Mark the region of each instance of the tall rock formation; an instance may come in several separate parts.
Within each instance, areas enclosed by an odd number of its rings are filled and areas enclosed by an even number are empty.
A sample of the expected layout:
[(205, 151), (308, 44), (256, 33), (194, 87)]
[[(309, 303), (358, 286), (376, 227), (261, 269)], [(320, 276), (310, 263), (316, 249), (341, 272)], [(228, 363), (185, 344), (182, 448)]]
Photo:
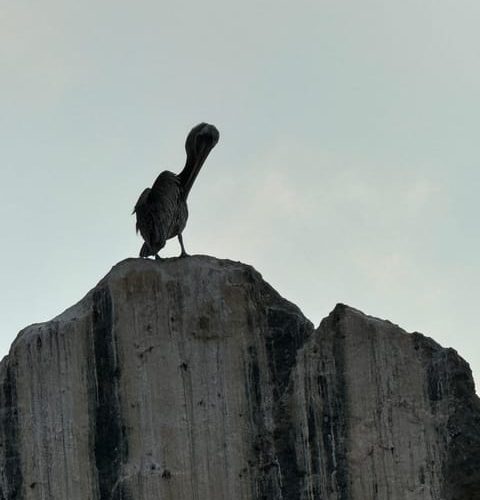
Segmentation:
[(294, 500), (480, 500), (480, 407), (468, 365), (451, 349), (445, 349), (418, 333), (408, 334), (395, 325), (365, 315), (349, 306), (338, 305), (316, 330), (297, 307), (280, 297), (250, 266), (201, 256), (158, 262), (131, 258), (118, 264), (82, 301), (48, 323), (32, 325), (21, 332), (0, 367), (0, 500)]

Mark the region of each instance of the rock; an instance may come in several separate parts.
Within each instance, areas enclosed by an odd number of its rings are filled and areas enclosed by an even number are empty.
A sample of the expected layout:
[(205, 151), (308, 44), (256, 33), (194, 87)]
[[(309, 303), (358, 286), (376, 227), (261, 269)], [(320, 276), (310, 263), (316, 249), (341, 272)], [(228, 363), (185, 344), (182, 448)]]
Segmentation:
[(296, 306), (280, 297), (251, 266), (202, 256), (158, 262), (132, 258), (118, 264), (83, 300), (50, 322), (30, 326), (21, 332), (0, 365), (0, 500), (26, 499), (79, 500), (237, 500), (317, 499), (332, 500), (471, 500), (480, 499), (480, 408), (468, 365), (452, 349), (445, 349), (421, 334), (408, 334), (389, 322), (376, 319), (339, 304), (316, 331)]
[(430, 500), (467, 500), (480, 499), (480, 407), (468, 365), (454, 350), (444, 348), (419, 333), (408, 334), (392, 323), (367, 316), (351, 307), (338, 305), (298, 353), (292, 393), (297, 446), (296, 451), (297, 462), (307, 478), (300, 496), (290, 498)]

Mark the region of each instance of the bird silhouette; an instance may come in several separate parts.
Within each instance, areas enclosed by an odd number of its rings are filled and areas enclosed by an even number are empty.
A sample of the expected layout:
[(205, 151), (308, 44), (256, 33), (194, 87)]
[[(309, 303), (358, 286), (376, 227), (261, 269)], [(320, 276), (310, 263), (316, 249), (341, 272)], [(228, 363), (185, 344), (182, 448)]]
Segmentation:
[(158, 252), (164, 247), (167, 240), (177, 236), (181, 247), (181, 257), (186, 256), (182, 235), (188, 218), (187, 198), (191, 188), (199, 172), (210, 152), (217, 143), (219, 138), (219, 133), (215, 126), (205, 123), (201, 123), (193, 128), (188, 135), (185, 142), (186, 156), (186, 162), (182, 171), (178, 174), (168, 171), (163, 171), (156, 179), (151, 188), (146, 188), (140, 196), (133, 211), (136, 215), (136, 229), (141, 235), (145, 241), (140, 251), (140, 257), (146, 257), (154, 255), (156, 259), (160, 259)]

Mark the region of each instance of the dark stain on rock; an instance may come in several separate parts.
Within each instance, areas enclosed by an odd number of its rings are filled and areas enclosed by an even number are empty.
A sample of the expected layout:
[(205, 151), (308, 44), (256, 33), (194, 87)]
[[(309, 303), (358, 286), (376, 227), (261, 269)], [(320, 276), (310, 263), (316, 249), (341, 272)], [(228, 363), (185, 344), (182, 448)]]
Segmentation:
[(170, 471), (167, 469), (166, 468), (163, 472), (161, 477), (164, 479), (168, 480), (171, 479), (172, 475)]
[(126, 461), (128, 450), (125, 428), (122, 424), (119, 390), (120, 367), (119, 367), (113, 330), (113, 311), (111, 297), (108, 288), (101, 288), (94, 291), (93, 302), (93, 342), (95, 363), (96, 397), (94, 413), (94, 447), (95, 463), (98, 475), (98, 485), (100, 500), (126, 500), (129, 496), (120, 481), (122, 474), (122, 465)]
[[(254, 346), (249, 346), (248, 351), (249, 355), (248, 374), (248, 384), (253, 397), (252, 403), (257, 410), (260, 410), (261, 406), (261, 393), (260, 376), (258, 360), (257, 354)], [(262, 413), (254, 412), (254, 414), (259, 415)]]
[(447, 455), (443, 468), (443, 493), (442, 498), (446, 500), (467, 500), (480, 499), (480, 400), (475, 393), (474, 383), (469, 365), (452, 349), (443, 348), (433, 340), (418, 333), (413, 333), (412, 340), (415, 348), (419, 354), (427, 372), (426, 389), (430, 401), (432, 414), (442, 412), (442, 404), (447, 403), (450, 409), (447, 423), (444, 429), (439, 429), (439, 435), (443, 433), (444, 445), (447, 451)]
[(447, 425), (448, 454), (444, 469), (445, 495), (446, 500), (468, 500), (480, 498), (480, 400), (474, 391), (473, 379), (468, 364), (456, 354), (450, 355), (447, 364), (448, 379), (449, 383), (448, 388), (451, 398), (450, 404), (452, 409)]
[(415, 350), (419, 352), (426, 370), (427, 394), (433, 411), (436, 412), (436, 403), (441, 401), (445, 397), (444, 390), (446, 381), (443, 366), (444, 360), (442, 357), (445, 351), (437, 344), (432, 340), (418, 333), (413, 333), (412, 339)]
[(7, 500), (17, 500), (23, 497), (23, 478), (21, 468), (21, 463), (18, 438), (19, 430), (16, 387), (16, 378), (9, 359), (5, 360), (7, 364), (4, 380), (1, 387), (0, 402), (1, 414), (1, 427), (0, 431), (3, 439), (5, 458), (5, 463), (3, 472), (5, 480), (5, 489), (1, 493), (1, 498)]
[(277, 308), (268, 308), (267, 315), (268, 334), (266, 340), (266, 345), (270, 369), (275, 381), (274, 390), (275, 390), (274, 397), (277, 398), (284, 392), (288, 384), (291, 370), (295, 363), (297, 351), (303, 344), (305, 340), (305, 324), (301, 322), (299, 317), (288, 310)]
[(320, 351), (331, 352), (333, 367), (321, 362), (320, 368), (321, 372), (317, 378), (318, 389), (323, 403), (320, 415), (321, 420), (317, 425), (317, 433), (322, 433), (319, 437), (322, 449), (321, 458), (324, 466), (321, 466), (320, 461), (312, 457), (312, 471), (314, 475), (323, 474), (332, 479), (326, 482), (327, 486), (327, 491), (323, 493), (329, 497), (334, 496), (339, 500), (345, 500), (349, 499), (348, 482), (348, 467), (346, 454), (347, 428), (347, 400), (345, 374), (345, 334), (342, 330), (341, 321), (345, 314), (345, 306), (337, 305), (333, 312), (323, 321), (319, 329)]
[(333, 326), (335, 333), (333, 342), (333, 356), (335, 361), (336, 371), (335, 369), (336, 382), (335, 387), (336, 397), (332, 404), (333, 411), (332, 418), (333, 418), (332, 425), (336, 447), (331, 449), (331, 456), (335, 455), (335, 464), (332, 464), (332, 471), (335, 470), (335, 475), (339, 496), (339, 500), (348, 500), (349, 496), (348, 485), (348, 467), (345, 442), (348, 440), (347, 429), (348, 410), (347, 403), (347, 386), (345, 378), (345, 334), (342, 330), (340, 322), (341, 318), (345, 313), (346, 307), (341, 304), (334, 315), (333, 322)]
[(425, 470), (423, 466), (420, 468), (419, 475), (419, 481), (421, 485), (424, 485), (425, 483)]
[(291, 379), (291, 373), (295, 364), (298, 350), (302, 347), (309, 333), (310, 323), (289, 308), (268, 308), (267, 313), (267, 320), (268, 332), (266, 338), (266, 350), (273, 388), (274, 408), (273, 406), (274, 426), (273, 438), (276, 458), (279, 468), (281, 494), (283, 499), (290, 499), (297, 498), (302, 484), (302, 475), (299, 469), (296, 455), (294, 423), (290, 410), (289, 401), (292, 395), (293, 385)]
[[(315, 410), (311, 404), (309, 404), (307, 412), (308, 443), (311, 460), (311, 469), (314, 474), (320, 474), (320, 451), (318, 443), (317, 429), (317, 425), (315, 417)], [(314, 498), (320, 498), (320, 492), (317, 485), (316, 481), (313, 481), (313, 490)]]
[(247, 348), (248, 354), (248, 358), (246, 389), (249, 403), (249, 416), (252, 426), (252, 448), (253, 460), (248, 460), (248, 464), (255, 471), (254, 475), (255, 479), (252, 483), (252, 498), (277, 498), (278, 484), (277, 471), (265, 466), (273, 461), (274, 454), (272, 438), (266, 426), (265, 417), (265, 410), (263, 406), (262, 395), (262, 384), (257, 349), (252, 345)]
[(199, 322), (198, 322), (200, 330), (207, 331), (209, 331), (210, 327), (210, 319), (206, 316), (202, 316), (199, 318)]

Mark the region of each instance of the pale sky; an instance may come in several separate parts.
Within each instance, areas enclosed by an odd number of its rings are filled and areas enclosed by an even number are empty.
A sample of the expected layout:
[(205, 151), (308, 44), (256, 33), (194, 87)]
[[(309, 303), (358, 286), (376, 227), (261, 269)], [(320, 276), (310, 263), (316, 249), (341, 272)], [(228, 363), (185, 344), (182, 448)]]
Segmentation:
[[(132, 209), (141, 191), (164, 169), (179, 171), (184, 164), (184, 140), (191, 127), (203, 120), (217, 125), (222, 137), (196, 180), (189, 201), (191, 215), (184, 236), (187, 251), (250, 263), (286, 298), (297, 304), (316, 325), (339, 301), (431, 337), (443, 345), (455, 348), (469, 363), (480, 381), (479, 294), (479, 172), (480, 2), (467, 0), (342, 1), (266, 0), (184, 2), (105, 0), (5, 0), (0, 5), (1, 192), (1, 317), (0, 354), (5, 354), (20, 328), (50, 319), (83, 297), (119, 260), (137, 255), (142, 241), (135, 235)], [(179, 247), (173, 239), (163, 255), (178, 255)]]

